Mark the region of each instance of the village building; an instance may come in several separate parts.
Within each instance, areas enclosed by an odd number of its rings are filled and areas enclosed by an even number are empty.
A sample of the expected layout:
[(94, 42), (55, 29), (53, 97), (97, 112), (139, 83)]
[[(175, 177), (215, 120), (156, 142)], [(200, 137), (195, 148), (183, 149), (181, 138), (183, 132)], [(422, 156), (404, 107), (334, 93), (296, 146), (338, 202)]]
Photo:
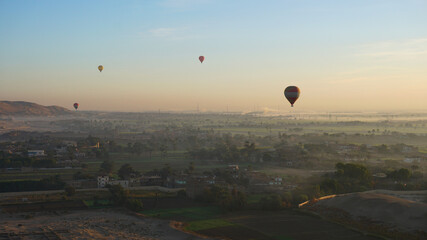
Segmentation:
[(109, 183), (109, 176), (98, 176), (97, 180), (98, 184), (98, 188), (105, 188)]
[(41, 157), (45, 156), (45, 151), (43, 150), (29, 150), (27, 151), (28, 153), (28, 157)]
[(107, 183), (110, 185), (119, 185), (123, 187), (124, 188), (128, 188), (129, 186), (129, 181), (127, 180), (111, 180)]

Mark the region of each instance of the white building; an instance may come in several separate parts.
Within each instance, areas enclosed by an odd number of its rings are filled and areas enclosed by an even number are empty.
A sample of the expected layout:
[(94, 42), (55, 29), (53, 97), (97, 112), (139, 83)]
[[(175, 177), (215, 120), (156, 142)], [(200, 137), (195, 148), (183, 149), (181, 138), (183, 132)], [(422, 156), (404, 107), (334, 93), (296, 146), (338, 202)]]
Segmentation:
[(129, 186), (129, 181), (127, 180), (111, 180), (113, 181), (109, 181), (108, 184), (113, 185), (120, 185), (125, 188), (128, 188)]
[(282, 178), (280, 177), (276, 177), (272, 179), (271, 180), (269, 183), (271, 185), (282, 185)]
[(28, 156), (31, 157), (40, 157), (45, 156), (45, 154), (44, 150), (28, 150)]
[(421, 158), (413, 157), (415, 158), (413, 158), (408, 157), (403, 160), (405, 163), (419, 163), (421, 162)]
[(105, 188), (107, 184), (108, 185), (110, 183), (109, 178), (109, 176), (98, 176), (98, 188)]

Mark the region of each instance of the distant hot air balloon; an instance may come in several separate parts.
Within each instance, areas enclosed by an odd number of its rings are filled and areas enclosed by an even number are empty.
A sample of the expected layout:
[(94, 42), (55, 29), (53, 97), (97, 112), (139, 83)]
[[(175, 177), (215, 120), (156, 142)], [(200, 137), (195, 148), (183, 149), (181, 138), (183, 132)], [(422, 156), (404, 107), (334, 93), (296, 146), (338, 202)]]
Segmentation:
[(104, 68), (102, 65), (101, 65), (100, 66), (99, 64), (98, 69), (101, 73)]
[(79, 105), (78, 103), (74, 103), (73, 105), (76, 110), (78, 109)]
[(205, 57), (203, 56), (199, 56), (199, 60), (202, 64), (205, 59)]
[(284, 90), (284, 94), (286, 98), (291, 104), (292, 108), (295, 102), (299, 97), (300, 93), (300, 89), (298, 87), (294, 86), (289, 86)]

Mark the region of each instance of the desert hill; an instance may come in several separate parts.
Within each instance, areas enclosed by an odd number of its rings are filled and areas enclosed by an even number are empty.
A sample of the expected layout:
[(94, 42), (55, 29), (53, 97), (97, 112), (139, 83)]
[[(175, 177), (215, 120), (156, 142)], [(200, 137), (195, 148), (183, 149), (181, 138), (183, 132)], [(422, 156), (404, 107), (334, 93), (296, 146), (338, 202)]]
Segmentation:
[(365, 222), (369, 225), (376, 224), (384, 226), (402, 231), (417, 232), (423, 235), (427, 233), (427, 204), (422, 202), (416, 202), (384, 194), (369, 192), (365, 192), (361, 193), (355, 193), (339, 195), (333, 198), (321, 200), (306, 208), (316, 211), (321, 215), (336, 218), (347, 219), (351, 218), (357, 221)]
[(55, 106), (43, 106), (35, 103), (20, 101), (0, 101), (0, 115), (23, 116), (53, 116), (70, 114), (73, 112), (63, 107)]

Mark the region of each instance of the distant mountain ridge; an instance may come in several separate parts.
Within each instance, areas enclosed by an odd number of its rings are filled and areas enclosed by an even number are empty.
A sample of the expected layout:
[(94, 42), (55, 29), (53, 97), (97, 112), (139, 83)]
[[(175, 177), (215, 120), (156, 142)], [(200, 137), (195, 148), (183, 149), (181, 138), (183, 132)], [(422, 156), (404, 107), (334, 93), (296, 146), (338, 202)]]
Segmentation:
[(65, 115), (70, 114), (73, 112), (63, 107), (55, 106), (44, 106), (34, 103), (22, 101), (0, 101), (0, 115), (24, 116), (48, 116)]

